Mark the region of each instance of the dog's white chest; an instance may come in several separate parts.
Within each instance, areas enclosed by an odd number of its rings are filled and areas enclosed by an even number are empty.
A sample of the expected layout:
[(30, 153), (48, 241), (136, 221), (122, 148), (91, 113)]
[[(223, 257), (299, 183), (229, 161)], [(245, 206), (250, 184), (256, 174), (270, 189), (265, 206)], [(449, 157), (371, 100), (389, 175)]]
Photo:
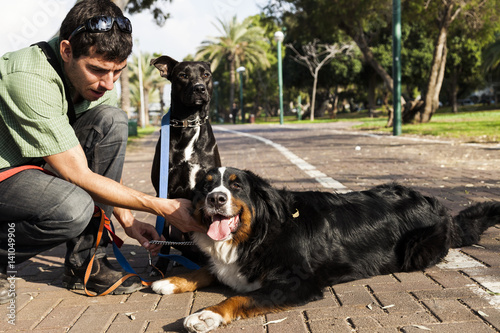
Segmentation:
[(241, 292), (249, 292), (261, 288), (261, 284), (258, 281), (250, 283), (246, 277), (239, 272), (241, 268), (237, 261), (238, 257), (237, 252), (237, 248), (233, 246), (228, 241), (220, 242), (215, 242), (205, 234), (199, 233), (193, 233), (193, 240), (201, 250), (205, 252), (212, 260), (211, 272), (223, 283), (235, 290)]
[(195, 132), (191, 139), (184, 150), (184, 160), (189, 162), (191, 159), (193, 155), (194, 151), (194, 147), (196, 142), (199, 138), (200, 134), (200, 127), (197, 127), (193, 129), (195, 129)]
[(227, 264), (219, 262), (214, 261), (213, 264), (212, 271), (218, 278), (221, 282), (227, 285), (233, 289), (239, 292), (248, 292), (256, 290), (261, 288), (261, 284), (258, 282), (249, 283), (248, 279), (240, 273), (240, 266), (235, 263), (231, 264)]
[(190, 188), (194, 188), (196, 184), (196, 175), (197, 173), (200, 169), (201, 168), (199, 164), (195, 164), (191, 162), (195, 149), (195, 144), (198, 140), (200, 135), (200, 127), (196, 127), (195, 129), (195, 133), (192, 137), (185, 149), (184, 152), (184, 161), (188, 162), (189, 167), (190, 165), (189, 176), (189, 182)]

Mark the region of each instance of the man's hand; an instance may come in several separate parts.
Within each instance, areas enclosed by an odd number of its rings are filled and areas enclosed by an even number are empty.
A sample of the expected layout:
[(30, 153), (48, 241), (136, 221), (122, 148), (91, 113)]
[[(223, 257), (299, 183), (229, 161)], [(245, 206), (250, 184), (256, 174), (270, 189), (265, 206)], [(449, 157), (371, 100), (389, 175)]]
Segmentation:
[(155, 228), (150, 224), (142, 222), (136, 219), (135, 218), (130, 210), (121, 208), (115, 207), (113, 213), (114, 216), (124, 229), (125, 233), (130, 237), (135, 239), (146, 249), (150, 251), (153, 255), (157, 255), (161, 249), (162, 245), (149, 243), (150, 240), (158, 240), (165, 241), (163, 235), (158, 235)]
[(192, 231), (205, 233), (207, 232), (206, 228), (199, 224), (192, 216), (192, 204), (190, 200), (186, 199), (158, 199), (162, 201), (162, 205), (161, 209), (166, 221), (174, 226), (182, 232), (188, 232)]
[(156, 244), (152, 244), (148, 241), (153, 240), (158, 240), (165, 241), (163, 235), (160, 237), (153, 226), (149, 224), (140, 221), (135, 219), (130, 226), (124, 227), (124, 229), (127, 235), (135, 239), (146, 249), (151, 252), (152, 255), (157, 255), (161, 249), (162, 245)]

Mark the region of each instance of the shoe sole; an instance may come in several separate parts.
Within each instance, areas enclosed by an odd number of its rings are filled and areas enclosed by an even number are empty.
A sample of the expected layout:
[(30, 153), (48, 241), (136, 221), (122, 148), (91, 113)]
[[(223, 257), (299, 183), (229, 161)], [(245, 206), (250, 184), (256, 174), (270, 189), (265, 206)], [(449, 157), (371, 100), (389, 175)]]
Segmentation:
[[(145, 286), (139, 283), (135, 283), (130, 286), (126, 287), (122, 285), (119, 286), (114, 290), (109, 294), (116, 295), (130, 294), (140, 290)], [(76, 280), (70, 277), (65, 276), (63, 277), (62, 286), (69, 290), (84, 290), (85, 288), (83, 283), (80, 279)], [(98, 294), (105, 292), (110, 286), (105, 286), (88, 282), (87, 285), (87, 289)]]

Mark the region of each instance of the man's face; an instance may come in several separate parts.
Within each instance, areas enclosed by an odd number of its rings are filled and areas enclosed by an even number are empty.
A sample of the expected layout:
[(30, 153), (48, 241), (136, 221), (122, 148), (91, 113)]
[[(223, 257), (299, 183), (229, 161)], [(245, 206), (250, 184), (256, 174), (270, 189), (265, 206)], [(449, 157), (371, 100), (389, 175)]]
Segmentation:
[(65, 71), (72, 85), (75, 89), (78, 95), (73, 97), (82, 98), (89, 101), (94, 101), (103, 96), (106, 91), (113, 89), (115, 83), (118, 79), (123, 69), (126, 65), (127, 61), (120, 62), (108, 61), (104, 59), (102, 55), (97, 54), (91, 49), (90, 55), (77, 58), (73, 58), (71, 51), (63, 58)]

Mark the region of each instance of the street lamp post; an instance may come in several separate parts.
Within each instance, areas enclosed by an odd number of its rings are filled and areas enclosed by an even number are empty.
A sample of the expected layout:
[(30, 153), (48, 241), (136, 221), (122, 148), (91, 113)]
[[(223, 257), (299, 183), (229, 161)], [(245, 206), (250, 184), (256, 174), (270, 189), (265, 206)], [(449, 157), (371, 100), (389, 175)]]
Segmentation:
[(219, 83), (218, 81), (214, 81), (213, 83), (215, 92), (215, 122), (217, 123), (219, 121), (218, 110), (218, 91)]
[(146, 126), (146, 112), (144, 102), (145, 102), (144, 95), (143, 79), (142, 68), (142, 58), (141, 51), (139, 47), (139, 43), (136, 39), (136, 43), (138, 51), (137, 62), (138, 60), (138, 71), (139, 83), (140, 105), (140, 111), (141, 127), (144, 129)]
[(393, 0), (393, 135), (397, 136), (402, 134), (401, 123), (401, 0)]
[(241, 66), (236, 69), (237, 73), (239, 73), (240, 85), (240, 107), (242, 119), (242, 123), (245, 123), (245, 115), (243, 107), (243, 74), (245, 71), (246, 70), (245, 67)]
[(278, 67), (278, 74), (279, 92), (280, 114), (280, 124), (283, 125), (284, 121), (283, 97), (283, 91), (282, 68), (282, 64), (281, 45), (284, 39), (284, 35), (282, 31), (278, 31), (274, 33), (274, 38), (277, 42)]

